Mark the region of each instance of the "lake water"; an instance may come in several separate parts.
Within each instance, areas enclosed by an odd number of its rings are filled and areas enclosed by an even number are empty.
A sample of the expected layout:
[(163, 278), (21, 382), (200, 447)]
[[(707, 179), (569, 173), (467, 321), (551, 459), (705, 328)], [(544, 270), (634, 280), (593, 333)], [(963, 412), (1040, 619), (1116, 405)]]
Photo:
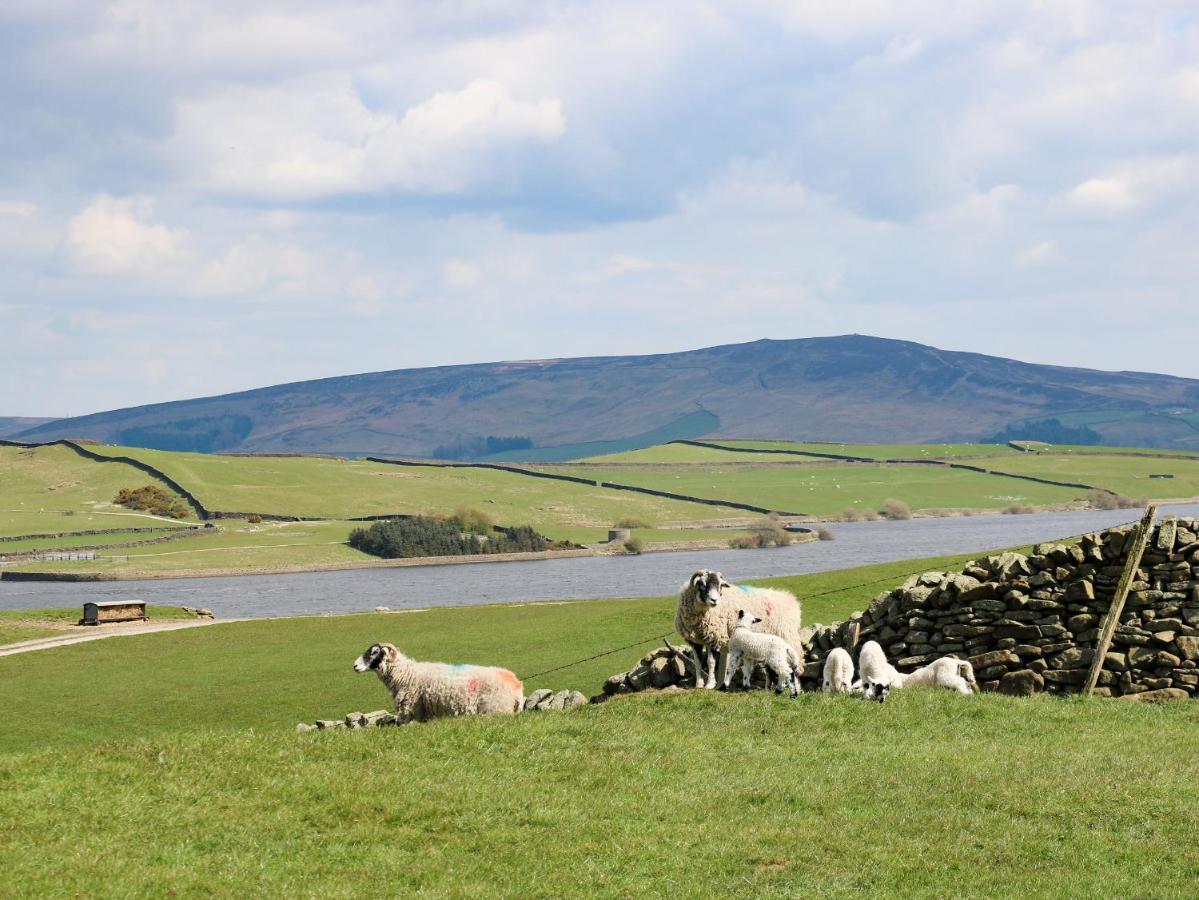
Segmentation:
[[(1089, 511), (833, 524), (834, 540), (761, 550), (709, 550), (627, 556), (351, 570), (320, 573), (85, 583), (0, 581), (0, 610), (79, 606), (87, 600), (135, 599), (157, 604), (211, 608), (218, 617), (261, 617), (367, 611), (383, 604), (392, 610), (533, 600), (560, 600), (611, 597), (659, 596), (670, 594), (697, 568), (715, 568), (734, 581), (826, 571), (911, 558), (974, 552), (1057, 539), (1140, 519), (1140, 510)], [(1162, 508), (1174, 515), (1199, 515), (1199, 503)]]

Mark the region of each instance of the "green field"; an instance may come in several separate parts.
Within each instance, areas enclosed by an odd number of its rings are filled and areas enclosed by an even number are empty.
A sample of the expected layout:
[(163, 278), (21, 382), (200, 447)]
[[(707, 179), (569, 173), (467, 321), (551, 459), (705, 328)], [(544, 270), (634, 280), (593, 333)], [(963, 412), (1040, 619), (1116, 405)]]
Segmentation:
[(719, 498), (783, 511), (825, 516), (836, 514), (848, 507), (878, 509), (888, 497), (903, 500), (913, 508), (1006, 508), (1014, 503), (1044, 505), (1070, 502), (1084, 497), (1085, 491), (941, 467), (858, 464), (766, 465), (692, 463), (694, 464), (606, 467), (598, 464), (556, 467), (554, 471), (695, 496)]
[[(667, 598), (492, 607), (240, 623), (108, 640), (0, 659), (0, 783), (0, 866), (7, 896), (254, 895), (344, 896), (371, 886), (389, 896), (716, 896), (1188, 896), (1199, 873), (1194, 790), (1199, 764), (1186, 750), (1199, 723), (1199, 705), (956, 696), (947, 692), (900, 691), (882, 706), (850, 698), (701, 692), (621, 699), (568, 712), (445, 721), (396, 729), (295, 734), (294, 722), (387, 706), (387, 695), (374, 676), (353, 674), (349, 663), (370, 642), (390, 639), (417, 656), (507, 664), (521, 675), (669, 631), (674, 600)], [(595, 692), (604, 675), (627, 668), (651, 641), (525, 684)], [(802, 595), (950, 563), (917, 561), (787, 580)], [(877, 588), (862, 588), (810, 604), (805, 618), (830, 620), (862, 605)]]
[(173, 535), (194, 535), (196, 531), (190, 528), (165, 527), (148, 532), (130, 532), (111, 534), (73, 534), (69, 533), (56, 537), (34, 538), (22, 540), (9, 540), (0, 542), (0, 557), (13, 553), (22, 553), (40, 550), (68, 550), (80, 547), (100, 547), (124, 543), (156, 539)]
[(168, 519), (115, 506), (111, 501), (120, 487), (136, 487), (150, 480), (146, 474), (124, 464), (91, 462), (66, 447), (52, 446), (31, 449), (0, 447), (0, 536), (178, 524), (177, 520)]
[[(1199, 496), (1199, 460), (1181, 459), (1161, 459), (1132, 456), (1105, 456), (1093, 453), (1079, 454), (1055, 454), (1040, 453), (1019, 456), (995, 465), (996, 469), (1058, 480), (1076, 480), (1099, 485), (1131, 497), (1168, 498), (1182, 498)], [(1170, 479), (1149, 478), (1150, 474), (1172, 474)]]
[(188, 488), (210, 509), (339, 519), (393, 513), (449, 513), (462, 504), (482, 508), (499, 524), (530, 524), (555, 538), (583, 534), (594, 541), (618, 518), (632, 515), (655, 523), (719, 519), (736, 513), (732, 510), (641, 495), (623, 494), (568, 482), (534, 478), (496, 470), (393, 465), (308, 457), (247, 457), (178, 453), (130, 448), (96, 447), (97, 452), (134, 457), (156, 466)]
[(863, 444), (808, 442), (762, 441), (736, 441), (714, 440), (711, 442), (732, 447), (785, 450), (819, 453), (827, 453), (876, 459), (943, 459), (951, 461), (989, 457), (1005, 457), (1022, 453), (1004, 444), (970, 444), (966, 443), (946, 444)]

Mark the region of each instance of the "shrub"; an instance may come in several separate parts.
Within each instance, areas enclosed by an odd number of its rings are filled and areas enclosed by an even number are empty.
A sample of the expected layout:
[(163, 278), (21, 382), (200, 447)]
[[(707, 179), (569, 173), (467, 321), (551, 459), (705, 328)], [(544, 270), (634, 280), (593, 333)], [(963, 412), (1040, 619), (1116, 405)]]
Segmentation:
[(489, 514), (477, 508), (464, 506), (458, 506), (455, 511), (455, 517), (462, 525), (463, 530), (482, 535), (488, 535), (493, 531), (494, 523)]
[(1117, 496), (1108, 492), (1097, 489), (1093, 489), (1087, 492), (1086, 498), (1090, 505), (1096, 509), (1107, 510), (1116, 509), (1118, 505), (1118, 500)]
[(846, 507), (840, 515), (841, 521), (848, 522), (853, 522), (858, 521), (861, 515), (857, 509), (853, 507)]
[(263, 521), (261, 516), (257, 514), (252, 514), (247, 518), (247, 522), (251, 524), (259, 524)]
[(904, 501), (893, 498), (888, 498), (884, 502), (881, 514), (889, 520), (907, 520), (912, 518), (912, 514), (909, 506)]
[(815, 530), (817, 536), (820, 541), (831, 541), (835, 539), (835, 535), (831, 530), (824, 526), (818, 526)]
[(777, 518), (766, 516), (750, 526), (750, 533), (746, 535), (741, 535), (730, 540), (729, 546), (734, 549), (748, 549), (765, 548), (775, 546), (786, 546), (792, 542), (792, 537), (782, 526)]
[(629, 553), (639, 555), (643, 552), (644, 546), (642, 539), (635, 536), (624, 542), (624, 547)]
[(174, 494), (160, 486), (151, 484), (135, 489), (121, 488), (114, 498), (113, 502), (124, 507), (178, 519), (186, 518), (189, 513), (188, 507)]
[(1145, 505), (1124, 495), (1117, 495), (1116, 499), (1117, 505), (1120, 509), (1125, 509), (1136, 508)]
[(880, 517), (879, 513), (873, 509), (867, 508), (861, 512), (860, 517), (863, 521), (878, 521)]
[(642, 519), (636, 517), (629, 516), (617, 520), (614, 524), (613, 528), (624, 529), (652, 528), (653, 524)]
[(1010, 506), (1003, 510), (1003, 514), (1011, 515), (1026, 514), (1030, 514), (1035, 512), (1034, 507), (1025, 504), (1013, 503)]

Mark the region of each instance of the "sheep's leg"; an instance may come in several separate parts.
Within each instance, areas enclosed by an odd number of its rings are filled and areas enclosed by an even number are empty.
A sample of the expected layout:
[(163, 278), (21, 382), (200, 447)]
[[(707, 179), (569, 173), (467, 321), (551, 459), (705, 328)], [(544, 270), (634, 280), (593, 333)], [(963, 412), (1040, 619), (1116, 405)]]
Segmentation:
[(719, 650), (715, 648), (708, 648), (707, 670), (706, 681), (704, 686), (707, 690), (716, 688), (716, 674), (719, 663)]
[(741, 664), (742, 684), (743, 689), (747, 691), (751, 689), (752, 685), (752, 675), (754, 664), (752, 661), (746, 660)]
[(733, 676), (740, 662), (740, 653), (731, 650), (726, 660), (726, 666), (722, 685), (726, 689), (730, 686)]
[(695, 685), (696, 689), (704, 687), (703, 674), (703, 663), (706, 663), (707, 655), (707, 650), (700, 644), (693, 642), (689, 642), (694, 665), (695, 679)]

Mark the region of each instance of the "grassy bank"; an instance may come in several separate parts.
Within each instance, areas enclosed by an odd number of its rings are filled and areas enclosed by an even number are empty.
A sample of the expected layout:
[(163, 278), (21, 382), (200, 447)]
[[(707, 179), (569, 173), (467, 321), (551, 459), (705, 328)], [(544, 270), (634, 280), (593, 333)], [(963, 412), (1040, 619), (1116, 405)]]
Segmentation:
[[(0, 612), (0, 645), (75, 632), (84, 633), (77, 625), (81, 615), (82, 600), (79, 607), (63, 609), (6, 610)], [(152, 621), (190, 619), (195, 617), (175, 607), (148, 605), (147, 614)]]

